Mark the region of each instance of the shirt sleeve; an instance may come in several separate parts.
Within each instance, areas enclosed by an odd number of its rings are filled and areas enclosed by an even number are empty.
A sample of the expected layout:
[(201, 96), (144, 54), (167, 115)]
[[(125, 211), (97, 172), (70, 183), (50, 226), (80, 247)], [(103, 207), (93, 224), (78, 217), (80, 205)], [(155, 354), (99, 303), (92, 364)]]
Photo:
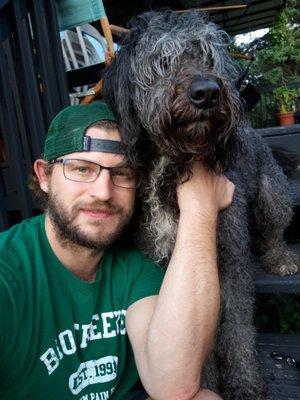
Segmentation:
[(150, 261), (150, 260), (143, 256), (141, 260), (141, 267), (140, 272), (137, 277), (134, 283), (132, 288), (128, 306), (141, 299), (149, 296), (158, 295), (164, 276), (165, 272), (165, 268), (161, 266)]

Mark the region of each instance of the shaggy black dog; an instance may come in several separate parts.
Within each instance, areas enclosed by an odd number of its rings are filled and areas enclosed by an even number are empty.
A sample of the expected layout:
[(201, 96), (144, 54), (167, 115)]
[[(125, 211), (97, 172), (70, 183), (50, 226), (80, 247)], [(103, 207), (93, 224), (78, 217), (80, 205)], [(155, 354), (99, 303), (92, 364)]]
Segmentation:
[(173, 250), (177, 227), (179, 211), (176, 200), (176, 186), (186, 175), (190, 176), (193, 161), (198, 158), (209, 168), (217, 173), (224, 173), (236, 186), (233, 203), (228, 209), (220, 213), (218, 245), (222, 303), (219, 326), (214, 351), (206, 365), (204, 380), (207, 387), (217, 391), (225, 400), (260, 400), (266, 398), (265, 387), (260, 375), (255, 349), (255, 332), (252, 325), (253, 297), (254, 288), (253, 281), (251, 247), (255, 230), (255, 242), (260, 252), (262, 264), (268, 271), (282, 275), (296, 273), (298, 269), (298, 259), (289, 249), (283, 239), (283, 234), (292, 217), (292, 203), (286, 178), (274, 159), (270, 150), (262, 138), (246, 127), (243, 118), (243, 110), (235, 85), (237, 75), (227, 49), (227, 35), (213, 24), (206, 21), (205, 16), (192, 12), (180, 15), (170, 11), (159, 13), (146, 13), (134, 19), (131, 29), (105, 78), (103, 95), (118, 113), (127, 155), (133, 164), (141, 169), (145, 175), (141, 190), (144, 209), (139, 235), (141, 247), (156, 261), (166, 264)]

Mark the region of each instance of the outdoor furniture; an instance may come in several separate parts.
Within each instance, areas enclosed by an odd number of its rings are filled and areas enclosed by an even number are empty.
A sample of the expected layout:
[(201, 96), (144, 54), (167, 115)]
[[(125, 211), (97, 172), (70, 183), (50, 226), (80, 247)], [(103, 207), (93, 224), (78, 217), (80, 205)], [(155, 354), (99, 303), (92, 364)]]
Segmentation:
[[(102, 1), (100, 0), (88, 0), (84, 1), (80, 0), (56, 0), (59, 26), (60, 31), (65, 31), (75, 27), (85, 63), (85, 67), (91, 65), (89, 56), (86, 45), (86, 42), (83, 38), (80, 26), (92, 22), (100, 20), (101, 25), (106, 41), (107, 50), (105, 50), (105, 64), (109, 65), (113, 58), (115, 53), (111, 30), (109, 24)], [(70, 70), (71, 68), (66, 52), (68, 51), (69, 56), (71, 57), (74, 68), (79, 68), (78, 62), (70, 38), (70, 32), (65, 32), (62, 41), (63, 45), (62, 48), (67, 70)], [(92, 91), (88, 93), (82, 93), (87, 95), (82, 102), (83, 104), (91, 102), (93, 98), (93, 94), (98, 93), (101, 89), (102, 83), (100, 80), (96, 85)], [(101, 38), (97, 37), (100, 44), (102, 42)]]

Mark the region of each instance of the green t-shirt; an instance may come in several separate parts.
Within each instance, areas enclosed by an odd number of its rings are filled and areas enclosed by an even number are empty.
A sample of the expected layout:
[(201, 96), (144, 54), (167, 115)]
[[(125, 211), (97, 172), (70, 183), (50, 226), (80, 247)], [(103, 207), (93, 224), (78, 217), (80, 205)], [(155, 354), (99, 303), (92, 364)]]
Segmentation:
[(141, 252), (135, 249), (107, 249), (101, 261), (96, 281), (90, 283), (80, 279), (63, 266), (55, 255), (48, 241), (45, 230), (45, 216), (40, 216), (23, 222), (0, 234), (0, 399), (95, 400), (114, 399), (112, 400), (131, 399), (128, 394), (138, 379), (133, 353), (125, 330), (125, 317), (127, 308), (136, 301), (144, 297), (158, 294), (163, 277), (163, 270), (146, 259)]

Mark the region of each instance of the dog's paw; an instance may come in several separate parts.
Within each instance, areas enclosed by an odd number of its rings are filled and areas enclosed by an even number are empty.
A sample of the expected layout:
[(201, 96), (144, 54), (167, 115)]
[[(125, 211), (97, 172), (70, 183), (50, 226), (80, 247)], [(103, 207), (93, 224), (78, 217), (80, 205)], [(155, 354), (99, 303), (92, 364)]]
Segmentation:
[(284, 264), (283, 264), (278, 267), (276, 271), (273, 271), (276, 273), (280, 275), (280, 276), (293, 275), (297, 273), (299, 269), (298, 265), (296, 263), (292, 262)]
[(290, 275), (294, 275), (299, 271), (300, 267), (300, 261), (298, 255), (289, 249), (282, 249), (281, 253), (278, 250), (274, 251), (269, 251), (265, 253), (261, 259), (262, 264), (266, 271), (282, 276)]

